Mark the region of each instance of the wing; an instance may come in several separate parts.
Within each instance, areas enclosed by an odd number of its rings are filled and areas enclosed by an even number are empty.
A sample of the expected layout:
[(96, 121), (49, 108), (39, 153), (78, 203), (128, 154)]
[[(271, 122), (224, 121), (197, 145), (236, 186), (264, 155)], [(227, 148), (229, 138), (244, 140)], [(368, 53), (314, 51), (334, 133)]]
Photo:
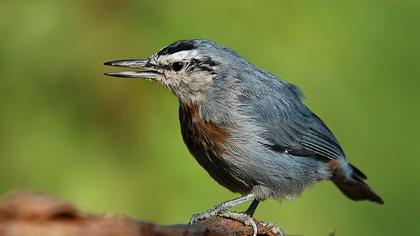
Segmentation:
[(303, 103), (301, 98), (302, 94), (296, 86), (274, 78), (275, 80), (271, 79), (267, 82), (261, 83), (265, 88), (259, 91), (254, 90), (244, 90), (240, 98), (243, 104), (248, 104), (246, 111), (265, 129), (264, 136), (267, 145), (275, 151), (289, 153), (293, 155), (312, 157), (327, 161), (345, 157), (344, 153), (333, 134), (327, 127), (324, 122), (307, 108)]

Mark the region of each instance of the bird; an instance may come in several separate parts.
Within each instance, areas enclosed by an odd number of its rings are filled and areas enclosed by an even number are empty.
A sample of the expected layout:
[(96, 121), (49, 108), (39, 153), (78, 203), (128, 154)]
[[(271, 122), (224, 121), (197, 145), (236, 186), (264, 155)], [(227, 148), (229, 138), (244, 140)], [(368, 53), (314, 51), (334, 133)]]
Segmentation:
[[(232, 192), (239, 193), (240, 197), (218, 204), (207, 211), (193, 215), (189, 223), (193, 223), (217, 215), (237, 220), (253, 227), (255, 236), (257, 232), (256, 223), (252, 218), (259, 203), (270, 198), (279, 199), (292, 199), (297, 197), (308, 187), (323, 180), (331, 180), (345, 196), (353, 200), (367, 200), (380, 204), (385, 202), (366, 183), (367, 176), (347, 160), (343, 150), (336, 138), (326, 124), (305, 105), (302, 91), (295, 85), (280, 78), (250, 63), (238, 53), (215, 42), (207, 39), (187, 39), (173, 42), (146, 59), (132, 59), (108, 61), (103, 65), (132, 68), (132, 71), (106, 72), (107, 76), (144, 79), (153, 81), (171, 91), (179, 100), (179, 120), (183, 141), (194, 158), (208, 173), (217, 182)], [(243, 213), (229, 212), (229, 208), (251, 201), (251, 205)]]

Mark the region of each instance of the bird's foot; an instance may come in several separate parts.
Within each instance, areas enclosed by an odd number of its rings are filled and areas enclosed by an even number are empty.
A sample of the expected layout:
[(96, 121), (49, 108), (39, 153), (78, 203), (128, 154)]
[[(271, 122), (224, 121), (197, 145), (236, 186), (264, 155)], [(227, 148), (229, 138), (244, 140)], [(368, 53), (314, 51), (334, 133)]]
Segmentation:
[(208, 211), (194, 214), (190, 220), (189, 224), (193, 224), (201, 220), (203, 220), (214, 216), (218, 216), (238, 221), (244, 224), (244, 225), (251, 226), (253, 229), (253, 236), (256, 236), (258, 231), (257, 225), (253, 218), (247, 214), (243, 213), (232, 212), (224, 211), (219, 211), (215, 208)]
[(265, 223), (266, 222), (260, 222), (260, 224), (267, 228), (270, 228), (271, 233), (272, 231), (275, 235), (284, 236), (285, 236), (284, 232), (277, 224), (269, 222)]
[(238, 198), (224, 202), (221, 203), (215, 206), (211, 209), (207, 211), (200, 213), (198, 213), (194, 214), (190, 220), (189, 224), (192, 224), (200, 220), (209, 218), (213, 216), (219, 215), (221, 213), (225, 212), (229, 209), (237, 205), (247, 201), (255, 199), (253, 194), (249, 194)]
[(244, 225), (251, 226), (253, 229), (253, 236), (257, 236), (258, 230), (257, 225), (253, 218), (247, 214), (246, 213), (228, 212), (223, 212), (217, 215), (219, 215), (219, 216), (235, 220), (240, 222), (244, 224)]
[(189, 222), (189, 224), (193, 224), (201, 220), (202, 220), (215, 216), (219, 215), (221, 212), (221, 210), (216, 209), (218, 208), (214, 208), (204, 212), (198, 213), (193, 214)]

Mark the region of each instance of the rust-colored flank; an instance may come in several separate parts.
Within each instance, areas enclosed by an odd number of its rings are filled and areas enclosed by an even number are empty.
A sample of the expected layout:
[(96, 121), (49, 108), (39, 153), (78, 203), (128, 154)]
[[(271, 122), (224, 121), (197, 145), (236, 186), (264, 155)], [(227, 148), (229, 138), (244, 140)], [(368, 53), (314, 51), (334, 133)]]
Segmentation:
[(180, 107), (180, 115), (181, 127), (183, 135), (186, 136), (187, 142), (189, 141), (193, 142), (192, 145), (198, 145), (210, 151), (214, 151), (218, 155), (222, 154), (225, 150), (224, 149), (225, 144), (229, 136), (228, 132), (223, 128), (219, 126), (213, 122), (204, 120), (201, 115), (200, 109), (200, 105), (193, 103), (187, 103)]

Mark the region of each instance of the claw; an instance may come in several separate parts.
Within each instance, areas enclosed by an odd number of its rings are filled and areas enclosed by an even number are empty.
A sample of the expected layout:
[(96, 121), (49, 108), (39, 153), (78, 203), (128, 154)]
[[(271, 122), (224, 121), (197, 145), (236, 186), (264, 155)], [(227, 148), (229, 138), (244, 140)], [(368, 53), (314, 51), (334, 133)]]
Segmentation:
[(268, 222), (270, 223), (267, 223), (261, 222), (262, 225), (267, 228), (272, 228), (269, 230), (275, 234), (275, 235), (284, 236), (285, 236), (285, 235), (284, 231), (276, 224)]
[(236, 220), (243, 223), (244, 225), (251, 226), (253, 229), (253, 236), (257, 236), (258, 230), (256, 222), (253, 219), (253, 218), (248, 215), (244, 213), (228, 212), (224, 212), (219, 214), (219, 216), (220, 216), (231, 219)]
[(222, 211), (218, 211), (212, 210), (210, 211), (209, 211), (193, 214), (189, 222), (189, 224), (193, 224), (201, 220), (203, 220), (209, 218), (213, 216), (217, 216)]
[(203, 213), (199, 213), (193, 214), (189, 222), (189, 224), (193, 224), (201, 220), (211, 217), (211, 215), (207, 212), (201, 212)]
[(196, 213), (197, 214), (193, 214), (189, 222), (189, 224), (193, 224), (199, 221), (200, 219), (200, 214)]

